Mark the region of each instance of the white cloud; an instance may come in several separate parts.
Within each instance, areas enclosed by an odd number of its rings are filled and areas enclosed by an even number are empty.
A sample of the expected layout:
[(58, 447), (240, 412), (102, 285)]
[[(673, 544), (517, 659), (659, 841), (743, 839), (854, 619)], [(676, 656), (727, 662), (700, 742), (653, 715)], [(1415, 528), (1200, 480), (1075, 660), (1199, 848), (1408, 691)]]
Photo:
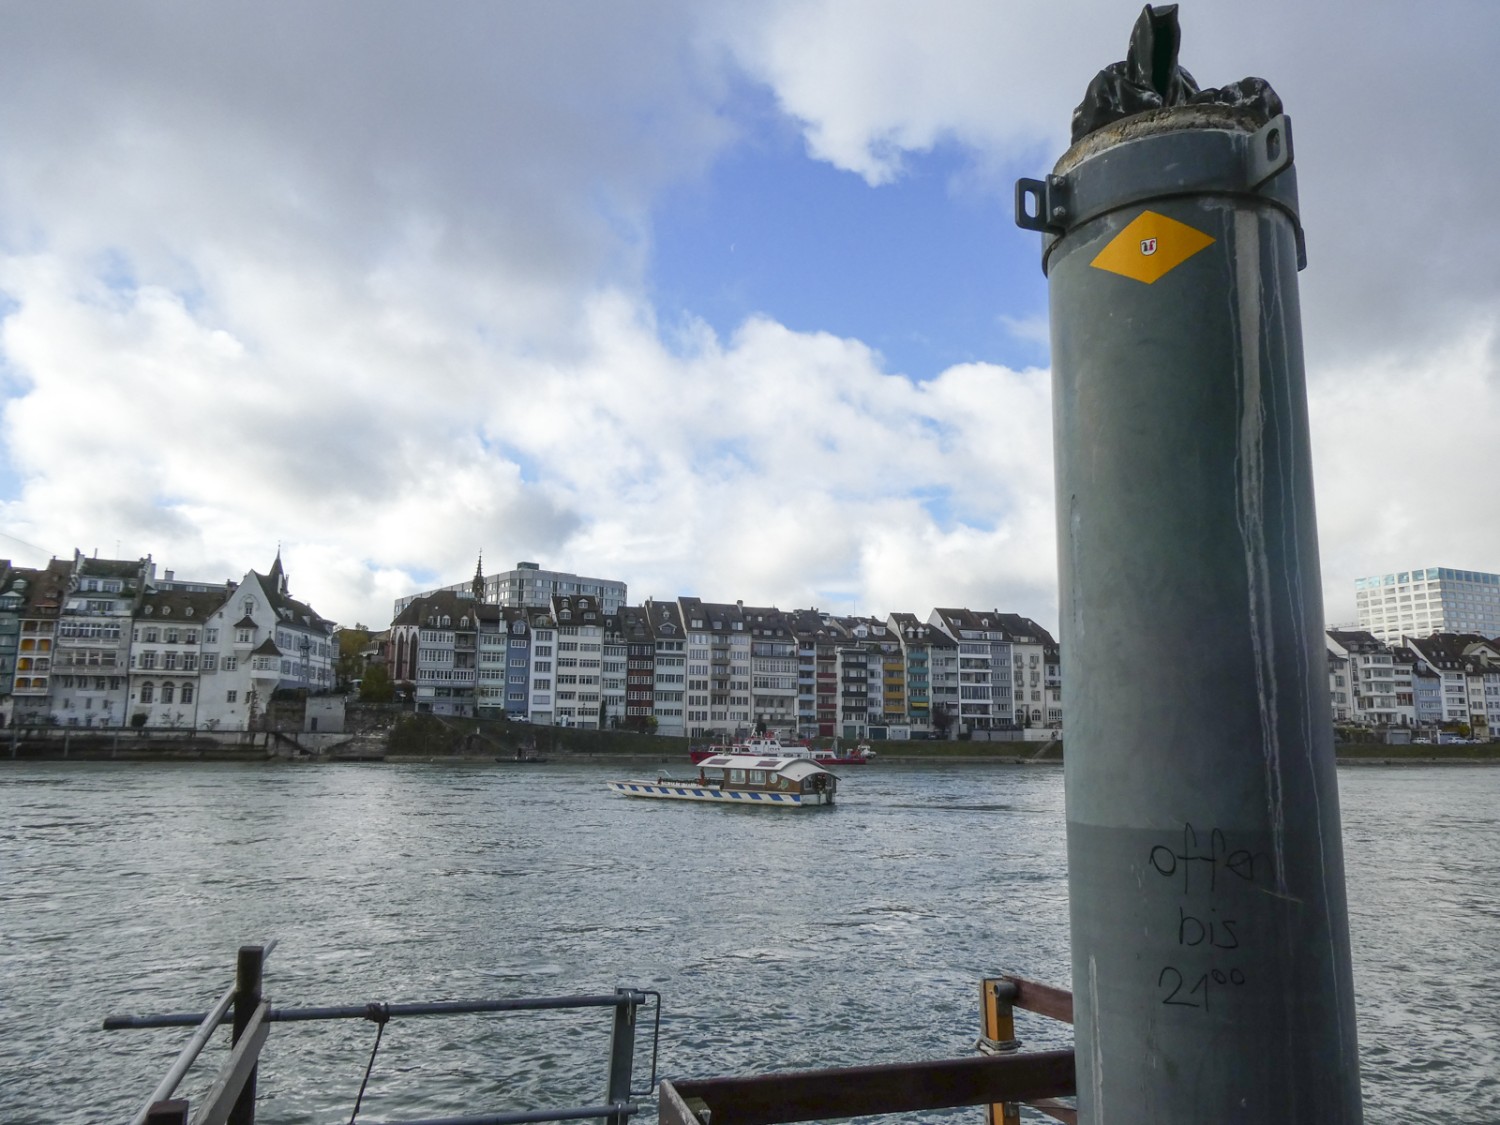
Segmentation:
[[(1438, 0), (1420, 13), (1393, 0), (1362, 4), (1357, 20), (1336, 6), (1272, 0), (1249, 15), (1243, 5), (1214, 2), (1181, 7), (1182, 62), (1206, 88), (1254, 74), (1272, 81), (1294, 122), (1300, 195), (1311, 266), (1299, 279), (1319, 456), (1320, 519), (1329, 616), (1352, 613), (1351, 577), (1436, 556), (1457, 566), (1500, 570), (1491, 504), (1467, 490), (1444, 493), (1410, 462), (1424, 459), (1412, 438), (1480, 446), (1495, 432), (1493, 360), (1486, 348), (1500, 296), (1500, 219), (1489, 190), (1500, 172), (1488, 138), (1500, 131), (1500, 103), (1493, 91), (1493, 48), (1500, 39), (1500, 8), (1454, 0)], [(973, 147), (978, 165), (995, 171), (997, 204), (1005, 207), (1009, 176), (1043, 174), (1066, 145), (1069, 116), (1095, 70), (1123, 56), (1135, 11), (1094, 0), (1042, 5), (998, 5), (956, 0), (922, 6), (853, 0), (779, 4), (768, 19), (749, 19), (733, 35), (746, 68), (773, 84), (785, 109), (802, 122), (810, 153), (879, 184), (900, 175), (903, 157), (948, 138)], [(1370, 464), (1390, 465), (1380, 486), (1360, 476)], [(1002, 323), (1023, 339), (1028, 326), (998, 310)]]
[[(482, 547), (491, 570), (522, 559), (630, 581), (632, 593), (807, 605), (847, 596), (866, 611), (988, 604), (1056, 619), (1047, 373), (973, 363), (921, 384), (885, 373), (865, 343), (752, 318), (726, 339), (695, 323), (663, 330), (646, 298), (651, 206), (664, 186), (701, 172), (737, 135), (724, 109), (733, 66), (767, 82), (819, 157), (882, 184), (913, 154), (949, 139), (973, 148), (977, 173), (1006, 208), (1011, 175), (1041, 173), (1065, 143), (1068, 115), (1094, 70), (1122, 55), (1133, 15), (1092, 0), (1050, 5), (831, 3), (555, 7), (451, 3), (440, 21), (410, 4), (321, 5), (267, 13), (251, 3), (18, 7), (0, 53), (0, 292), (8, 303), (0, 339), (6, 457), (20, 488), (0, 510), (6, 535), (59, 550), (147, 553), (181, 573), (221, 579), (267, 563), (280, 540), (296, 592), (335, 617), (381, 625), (390, 599), (427, 579), (461, 580)], [(1240, 5), (1185, 8), (1186, 62), (1206, 85), (1261, 72), (1279, 87), (1293, 116), (1312, 266), (1303, 277), (1325, 567), (1332, 591), (1417, 549), (1445, 564), (1500, 568), (1482, 507), (1435, 489), (1415, 467), (1371, 490), (1350, 466), (1411, 451), (1412, 430), (1451, 445), (1487, 439), (1495, 423), (1492, 311), (1500, 288), (1500, 226), (1485, 192), (1494, 158), (1478, 139), (1500, 131), (1488, 80), (1496, 20), (1487, 7), (1439, 0), (1447, 38), (1411, 36), (1405, 8), (1380, 0), (1359, 20), (1282, 0), (1248, 21)], [(995, 309), (1016, 337), (1035, 340), (1040, 325)], [(1404, 81), (1406, 73), (1443, 73), (1443, 83)]]
[[(298, 278), (269, 274), (263, 281), (276, 300), (236, 304), (247, 338), (276, 337), (264, 348), (201, 321), (182, 299), (157, 288), (115, 293), (49, 259), (11, 260), (0, 272), (0, 286), (21, 301), (4, 325), (4, 353), (31, 386), (7, 408), (7, 445), (29, 478), (7, 521), (32, 541), (69, 543), (79, 532), (207, 578), (267, 564), (274, 542), (283, 541), (296, 592), (344, 619), (378, 620), (400, 574), (432, 569), (455, 581), (487, 547), (492, 570), (522, 556), (630, 581), (638, 591), (809, 605), (852, 585), (918, 612), (912, 592), (947, 591), (999, 605), (1015, 590), (1043, 617), (1052, 598), (1034, 570), (1051, 534), (1037, 498), (1051, 495), (1046, 375), (969, 364), (922, 385), (884, 373), (863, 344), (755, 320), (727, 343), (698, 328), (698, 349), (684, 356), (663, 345), (648, 310), (617, 290), (590, 298), (565, 362), (467, 341), (450, 313), (389, 305), (312, 285), (300, 300)], [(901, 546), (908, 541), (955, 560), (952, 577), (935, 577), (924, 551)]]
[(1353, 368), (1329, 371), (1310, 393), (1318, 511), (1327, 617), (1332, 623), (1355, 621), (1354, 578), (1420, 566), (1443, 566), (1494, 571), (1500, 561), (1500, 516), (1487, 475), (1485, 451), (1500, 428), (1500, 322), (1493, 318), (1441, 350), (1427, 354), (1410, 352), (1367, 358)]

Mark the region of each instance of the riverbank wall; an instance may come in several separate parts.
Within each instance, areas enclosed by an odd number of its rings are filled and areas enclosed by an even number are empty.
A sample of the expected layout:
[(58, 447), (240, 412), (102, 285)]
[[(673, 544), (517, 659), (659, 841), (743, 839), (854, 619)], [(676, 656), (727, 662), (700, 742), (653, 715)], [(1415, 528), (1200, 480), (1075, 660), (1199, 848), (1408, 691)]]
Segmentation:
[[(0, 760), (299, 762), (303, 763), (386, 762), (614, 762), (687, 768), (689, 739), (632, 732), (542, 727), (499, 721), (452, 720), (427, 715), (393, 714), (383, 709), (362, 717), (352, 709), (348, 731), (336, 734), (270, 731), (242, 732), (46, 729), (6, 731), (0, 738)], [(1061, 764), (1065, 751), (1061, 742), (943, 740), (873, 742), (877, 763), (924, 763)], [(1500, 743), (1396, 746), (1374, 743), (1341, 743), (1335, 749), (1341, 765), (1435, 764), (1479, 764), (1500, 762)]]

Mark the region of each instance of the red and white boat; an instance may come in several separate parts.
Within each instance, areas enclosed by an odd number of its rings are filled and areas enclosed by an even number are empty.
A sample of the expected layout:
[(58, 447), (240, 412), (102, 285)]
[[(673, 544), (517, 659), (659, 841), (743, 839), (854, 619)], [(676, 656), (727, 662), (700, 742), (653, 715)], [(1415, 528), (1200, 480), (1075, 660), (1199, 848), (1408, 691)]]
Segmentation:
[(823, 765), (864, 765), (876, 758), (876, 752), (866, 743), (859, 743), (852, 749), (837, 748), (818, 749), (812, 750), (812, 760)]
[(863, 765), (874, 759), (876, 754), (867, 743), (861, 743), (849, 751), (836, 746), (832, 748), (813, 748), (805, 741), (790, 744), (772, 736), (755, 736), (730, 746), (714, 746), (690, 748), (690, 758), (696, 764), (720, 754), (753, 755), (786, 757), (810, 760), (824, 766), (835, 765)]

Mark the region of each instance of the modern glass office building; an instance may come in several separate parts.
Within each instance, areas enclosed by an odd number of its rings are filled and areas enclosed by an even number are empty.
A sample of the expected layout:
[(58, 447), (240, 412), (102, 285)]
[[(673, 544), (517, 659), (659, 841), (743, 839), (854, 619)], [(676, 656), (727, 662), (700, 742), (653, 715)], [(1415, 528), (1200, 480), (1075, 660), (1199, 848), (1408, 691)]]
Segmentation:
[(1491, 638), (1500, 637), (1500, 574), (1437, 567), (1415, 569), (1356, 579), (1356, 604), (1360, 627), (1388, 644), (1398, 642), (1403, 635), (1425, 637), (1435, 632), (1474, 633)]
[[(572, 573), (543, 570), (534, 562), (519, 562), (512, 570), (484, 576), (484, 602), (513, 607), (549, 608), (554, 596), (590, 596), (599, 599), (604, 614), (616, 614), (627, 599), (627, 585), (621, 581), (584, 577)], [(395, 600), (393, 619), (398, 616), (414, 601), (438, 592), (471, 593), (473, 586), (473, 579), (445, 587), (405, 596)]]

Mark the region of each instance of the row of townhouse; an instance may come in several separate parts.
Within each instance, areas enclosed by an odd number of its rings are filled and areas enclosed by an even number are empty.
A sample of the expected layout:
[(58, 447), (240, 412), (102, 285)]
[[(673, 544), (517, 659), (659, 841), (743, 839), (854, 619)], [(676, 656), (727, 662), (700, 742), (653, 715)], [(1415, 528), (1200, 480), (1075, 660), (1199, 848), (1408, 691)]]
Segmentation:
[(260, 728), (277, 691), (333, 692), (337, 661), (336, 626), (290, 595), (279, 553), (266, 575), (251, 570), (238, 582), (211, 583), (179, 581), (171, 570), (158, 579), (153, 560), (103, 560), (76, 552), (71, 560), (54, 559), (36, 570), (0, 562), (0, 720), (14, 724), (101, 728), (135, 726), (240, 731)]
[(1387, 644), (1368, 631), (1334, 629), (1327, 632), (1329, 688), (1334, 720), (1373, 726), (1435, 727), (1441, 724), (1466, 724), (1481, 738), (1500, 736), (1500, 642), (1473, 633), (1435, 633), (1423, 638), (1403, 636), (1398, 644)]
[(547, 608), (488, 603), (483, 575), (477, 571), (469, 591), (442, 590), (418, 597), (401, 609), (386, 636), (385, 653), (394, 681), (408, 685), (417, 710), (441, 715), (522, 718), (534, 723), (591, 728), (631, 727), (694, 737), (730, 736), (760, 727), (808, 736), (900, 738), (931, 733), (1061, 726), (1061, 686), (1057, 644), (1043, 628), (1021, 615), (954, 609), (936, 609), (925, 622), (906, 612), (873, 618), (705, 601), (691, 596), (611, 610), (596, 596), (554, 596)]
[(626, 650), (618, 615), (606, 615), (596, 598), (588, 596), (556, 596), (550, 610), (497, 605), (481, 601), (482, 588), (476, 575), (476, 588), (467, 594), (443, 590), (411, 601), (394, 620), (385, 640), (385, 654), (393, 680), (409, 686), (417, 711), (441, 715), (495, 717), (505, 714), (538, 723), (595, 728), (622, 726), (626, 700)]

